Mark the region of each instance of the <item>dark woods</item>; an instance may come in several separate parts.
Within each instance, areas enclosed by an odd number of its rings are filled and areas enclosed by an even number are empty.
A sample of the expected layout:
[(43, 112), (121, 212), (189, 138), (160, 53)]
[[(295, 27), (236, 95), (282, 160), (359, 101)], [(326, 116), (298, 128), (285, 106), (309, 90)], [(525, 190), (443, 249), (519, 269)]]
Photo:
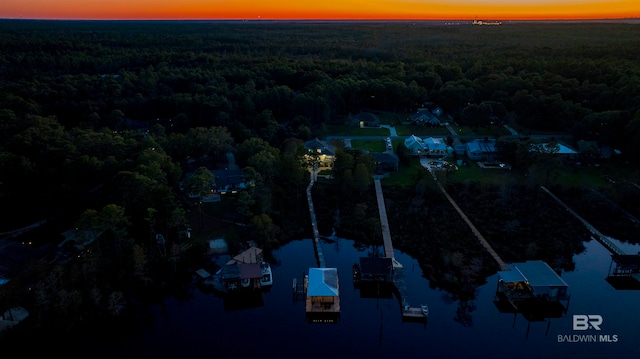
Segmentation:
[[(630, 163), (640, 162), (640, 63), (640, 39), (637, 25), (594, 23), (558, 24), (514, 24), (491, 28), (468, 26), (436, 26), (423, 23), (262, 23), (2, 21), (0, 25), (0, 190), (3, 217), (0, 232), (6, 232), (46, 219), (64, 229), (78, 228), (97, 241), (64, 265), (51, 266), (51, 258), (37, 261), (16, 276), (0, 303), (2, 307), (30, 301), (37, 321), (65, 318), (64, 325), (121, 314), (132, 300), (171, 293), (184, 296), (185, 270), (202, 260), (207, 238), (224, 235), (238, 248), (249, 238), (268, 250), (310, 233), (305, 191), (310, 177), (306, 169), (304, 141), (329, 135), (328, 128), (363, 110), (410, 114), (427, 103), (438, 104), (458, 125), (478, 129), (508, 123), (528, 131), (558, 132), (620, 149)], [(385, 189), (391, 226), (399, 247), (416, 257), (434, 284), (470, 299), (476, 286), (497, 268), (423, 173), (408, 187), (395, 186)], [(571, 255), (580, 250), (584, 229), (556, 211), (531, 186), (511, 184), (492, 186), (469, 183), (449, 185), (451, 192), (495, 241), (496, 249), (510, 261), (542, 257), (557, 268), (572, 269)], [(337, 177), (333, 185), (320, 184), (316, 190), (323, 234), (336, 227), (340, 234), (366, 244), (379, 245), (377, 209), (371, 186), (371, 160), (356, 153), (343, 153)], [(202, 167), (223, 170), (226, 177), (234, 164), (250, 187), (214, 205), (189, 199), (184, 177)], [(218, 178), (197, 177), (188, 183), (197, 188), (224, 181), (221, 173)], [(162, 234), (167, 241), (160, 244), (154, 235)], [(194, 231), (192, 239), (184, 236), (188, 228)], [(38, 242), (54, 241), (43, 235)]]

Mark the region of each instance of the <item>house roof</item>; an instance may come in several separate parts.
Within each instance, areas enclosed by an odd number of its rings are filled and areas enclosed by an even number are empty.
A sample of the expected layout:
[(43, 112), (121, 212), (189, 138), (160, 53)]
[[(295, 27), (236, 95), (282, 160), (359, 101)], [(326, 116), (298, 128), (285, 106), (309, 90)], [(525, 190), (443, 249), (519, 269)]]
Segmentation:
[(599, 151), (598, 145), (596, 141), (593, 141), (581, 140), (577, 142), (578, 151), (581, 153), (587, 152), (588, 151), (596, 153)]
[(211, 172), (215, 177), (215, 183), (218, 188), (222, 188), (228, 186), (236, 186), (245, 182), (244, 181), (242, 170), (238, 169), (221, 169), (219, 170), (211, 170)]
[(417, 147), (422, 148), (424, 147), (422, 139), (412, 134), (412, 135), (405, 139), (404, 143), (407, 148), (412, 148)]
[(240, 274), (240, 269), (238, 264), (237, 263), (233, 263), (231, 264), (227, 263), (226, 265), (222, 267), (221, 272), (221, 276), (222, 280), (224, 280), (239, 279), (241, 275)]
[(256, 247), (252, 247), (237, 255), (227, 262), (227, 264), (242, 263), (262, 263), (262, 250)]
[(508, 270), (506, 271), (501, 271), (498, 273), (501, 280), (508, 283), (523, 282), (526, 280), (519, 271), (515, 270)]
[(512, 269), (511, 271), (504, 271), (498, 272), (502, 280), (509, 282), (513, 282), (528, 281), (531, 287), (568, 287), (568, 285), (546, 262), (538, 260), (533, 260), (520, 263), (515, 263), (511, 265)]
[[(558, 143), (559, 149), (558, 154), (576, 154), (577, 152), (569, 147), (562, 144)], [(545, 146), (547, 145), (546, 143)]]
[(379, 121), (378, 117), (371, 113), (367, 112), (361, 112), (354, 116), (360, 121), (369, 122), (377, 122)]
[(328, 143), (317, 138), (314, 139), (306, 142), (305, 143), (305, 148), (310, 149), (317, 149), (321, 150), (321, 154), (327, 155), (331, 155), (331, 156), (335, 155), (335, 147), (331, 145), (328, 144)]
[(262, 273), (261, 269), (260, 264), (256, 263), (240, 263), (239, 266), (240, 277), (241, 279), (250, 278), (260, 278), (262, 277)]
[(424, 140), (423, 141), (424, 146), (433, 151), (434, 150), (446, 151), (448, 147), (444, 140), (440, 138), (435, 138), (431, 137)]
[(415, 121), (420, 120), (424, 120), (428, 119), (428, 115), (424, 112), (418, 112), (414, 114), (413, 113), (410, 117), (410, 120)]
[(427, 109), (419, 109), (417, 112), (409, 116), (409, 119), (414, 122), (440, 123), (440, 120), (431, 112)]
[(496, 153), (495, 143), (496, 144), (495, 140), (489, 140), (479, 139), (477, 140), (468, 142), (466, 146), (467, 152), (472, 153)]
[(309, 296), (339, 296), (338, 277), (336, 268), (310, 268), (309, 270), (307, 294)]

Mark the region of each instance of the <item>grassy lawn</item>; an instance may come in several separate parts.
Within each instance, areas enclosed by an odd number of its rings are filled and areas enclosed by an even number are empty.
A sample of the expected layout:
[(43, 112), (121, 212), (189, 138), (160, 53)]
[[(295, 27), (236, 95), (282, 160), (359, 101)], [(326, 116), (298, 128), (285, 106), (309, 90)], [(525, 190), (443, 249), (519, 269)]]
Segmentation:
[(425, 136), (437, 136), (442, 137), (446, 136), (450, 134), (448, 130), (444, 127), (429, 127), (414, 125), (406, 125), (404, 124), (395, 126), (398, 136), (407, 136), (414, 135), (422, 137)]
[(557, 181), (567, 185), (589, 187), (596, 189), (609, 187), (615, 184), (609, 182), (602, 177), (608, 176), (618, 184), (626, 180), (633, 183), (637, 183), (640, 174), (636, 168), (629, 164), (618, 161), (612, 161), (604, 165), (598, 166), (575, 166), (559, 172), (555, 179)]
[[(604, 175), (609, 175), (618, 182), (632, 178), (637, 178), (637, 173), (632, 167), (621, 164), (611, 163), (610, 165), (604, 166), (595, 166), (569, 167), (559, 170), (552, 174), (549, 180), (549, 184), (559, 184), (566, 187), (580, 187), (597, 189), (606, 188), (613, 185), (603, 178)], [(508, 170), (498, 169), (487, 169), (479, 167), (475, 162), (469, 162), (469, 166), (460, 166), (457, 171), (448, 175), (447, 180), (451, 182), (461, 182), (470, 180), (483, 183), (494, 184), (509, 180), (526, 181), (527, 179)], [(538, 177), (538, 181), (543, 180)]]
[(408, 167), (404, 166), (400, 166), (399, 171), (395, 173), (390, 173), (388, 177), (381, 180), (381, 183), (385, 186), (392, 186), (396, 185), (402, 187), (414, 186), (417, 180), (420, 176), (424, 176), (426, 171), (420, 164), (418, 159), (412, 159), (411, 166)]
[(363, 140), (351, 139), (352, 149), (366, 150), (370, 152), (383, 152), (386, 150), (386, 146), (384, 140)]
[(482, 168), (474, 162), (469, 162), (469, 164), (464, 166), (459, 166), (458, 170), (454, 172), (450, 172), (447, 177), (447, 181), (452, 182), (462, 182), (470, 180), (481, 183), (490, 184), (500, 183), (512, 177), (512, 173), (508, 170), (502, 169), (490, 169)]
[(331, 125), (327, 126), (329, 133), (334, 136), (389, 136), (389, 130), (385, 128), (361, 128), (352, 126), (344, 125)]
[(399, 125), (408, 118), (409, 114), (395, 113), (376, 113), (376, 115), (379, 119), (381, 124), (398, 126)]
[(494, 126), (490, 128), (477, 128), (473, 129), (469, 127), (463, 126), (456, 129), (460, 135), (472, 135), (492, 137), (498, 137), (511, 134), (507, 129), (502, 126)]
[[(554, 183), (570, 187), (585, 187), (599, 189), (615, 185), (604, 179), (603, 175), (611, 176), (616, 182), (621, 183), (626, 180), (635, 183), (640, 183), (640, 172), (628, 164), (611, 161), (599, 166), (573, 166), (565, 168), (554, 173), (549, 180), (549, 185)], [(458, 171), (449, 173), (442, 179), (451, 182), (457, 182), (472, 181), (489, 184), (498, 184), (507, 181), (525, 181), (529, 179), (508, 170), (498, 169), (487, 169), (479, 167), (475, 162), (471, 162), (466, 166), (460, 166)], [(332, 125), (327, 127), (332, 136), (354, 136), (351, 142), (352, 148), (372, 152), (382, 152), (387, 149), (383, 140), (359, 140), (356, 136), (389, 136), (389, 131), (384, 128), (362, 128), (345, 125)], [(422, 137), (445, 137), (451, 135), (446, 127), (428, 127), (406, 124), (402, 124), (410, 114), (396, 113), (376, 113), (382, 124), (394, 125), (398, 136), (403, 137), (414, 135)], [(418, 159), (414, 159), (410, 167), (401, 166), (399, 171), (382, 180), (384, 185), (392, 185), (409, 186), (414, 184), (420, 172), (425, 170), (420, 166)], [(459, 127), (452, 123), (452, 126), (460, 136), (471, 135), (497, 137), (511, 134), (504, 126), (495, 126), (491, 128), (472, 128), (464, 126)], [(340, 149), (344, 149), (344, 140), (332, 140), (331, 144)], [(513, 126), (517, 131), (523, 134), (531, 134), (531, 131)], [(397, 139), (392, 142), (395, 149), (402, 139)]]
[(334, 146), (339, 150), (343, 150), (345, 149), (345, 145), (344, 140), (340, 139), (341, 140), (331, 140), (329, 143)]

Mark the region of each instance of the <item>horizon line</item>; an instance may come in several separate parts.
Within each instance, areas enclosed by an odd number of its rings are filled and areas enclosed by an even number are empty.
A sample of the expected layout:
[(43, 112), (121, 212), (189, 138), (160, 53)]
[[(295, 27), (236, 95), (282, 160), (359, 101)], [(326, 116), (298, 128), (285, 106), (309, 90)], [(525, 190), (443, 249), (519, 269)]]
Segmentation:
[(180, 19), (172, 18), (141, 18), (137, 19), (125, 18), (108, 18), (104, 19), (94, 18), (28, 18), (16, 17), (6, 18), (0, 17), (0, 20), (50, 21), (177, 21), (209, 21), (213, 22), (217, 21), (224, 22), (266, 22), (287, 21), (310, 22), (324, 21), (339, 22), (365, 22), (369, 21), (382, 22), (396, 22), (459, 21), (472, 21), (476, 20), (509, 22), (518, 21), (572, 21), (576, 22), (585, 21), (624, 20), (640, 20), (640, 17), (614, 17), (592, 18), (536, 18), (532, 19), (522, 18), (506, 19), (478, 17), (470, 18), (453, 18), (443, 19), (439, 18), (429, 19), (411, 19), (399, 18), (395, 19), (381, 18), (321, 18), (317, 19), (303, 18), (293, 18), (289, 19), (281, 18), (230, 18), (226, 19), (214, 18), (209, 19), (189, 18)]

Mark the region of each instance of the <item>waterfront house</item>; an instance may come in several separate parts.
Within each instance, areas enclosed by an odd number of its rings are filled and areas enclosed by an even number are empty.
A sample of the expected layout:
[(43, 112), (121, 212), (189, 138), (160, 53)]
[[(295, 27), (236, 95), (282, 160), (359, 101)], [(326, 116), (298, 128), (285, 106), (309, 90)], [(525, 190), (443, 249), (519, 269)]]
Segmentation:
[(238, 169), (220, 169), (216, 170), (211, 171), (215, 178), (215, 188), (216, 192), (223, 193), (234, 193), (238, 191), (247, 189), (249, 185), (245, 180), (242, 170)]
[(378, 173), (397, 172), (399, 165), (399, 160), (398, 156), (392, 153), (387, 152), (381, 153), (375, 152), (377, 153), (371, 153), (376, 167), (375, 171)]
[(485, 139), (477, 139), (473, 141), (467, 142), (465, 151), (467, 156), (470, 160), (478, 161), (483, 160), (488, 161), (492, 161), (497, 152), (496, 147), (496, 143), (495, 139), (483, 138)]
[(449, 146), (446, 143), (443, 138), (437, 138), (429, 137), (431, 138), (424, 139), (423, 142), (424, 149), (423, 152), (424, 155), (430, 157), (445, 157), (453, 152), (453, 149)]
[(235, 290), (243, 288), (261, 288), (261, 279), (263, 276), (261, 266), (263, 259), (262, 250), (253, 246), (248, 249), (235, 256), (226, 263), (221, 269), (221, 279), (226, 290)]
[(412, 156), (419, 156), (423, 154), (424, 149), (424, 145), (423, 141), (420, 137), (413, 135), (411, 135), (404, 140), (404, 144), (407, 149)]
[(380, 122), (379, 118), (375, 115), (371, 113), (367, 112), (361, 112), (356, 115), (352, 117), (352, 122), (357, 124), (360, 128), (371, 127), (378, 127), (380, 126)]
[(439, 119), (432, 113), (428, 109), (424, 108), (420, 108), (417, 112), (409, 116), (408, 120), (413, 124), (426, 126), (433, 127), (438, 127), (442, 125)]
[(307, 156), (309, 159), (318, 160), (318, 168), (332, 168), (334, 160), (335, 160), (336, 150), (335, 146), (330, 145), (326, 142), (317, 138), (306, 142), (305, 143), (305, 147), (307, 150)]

